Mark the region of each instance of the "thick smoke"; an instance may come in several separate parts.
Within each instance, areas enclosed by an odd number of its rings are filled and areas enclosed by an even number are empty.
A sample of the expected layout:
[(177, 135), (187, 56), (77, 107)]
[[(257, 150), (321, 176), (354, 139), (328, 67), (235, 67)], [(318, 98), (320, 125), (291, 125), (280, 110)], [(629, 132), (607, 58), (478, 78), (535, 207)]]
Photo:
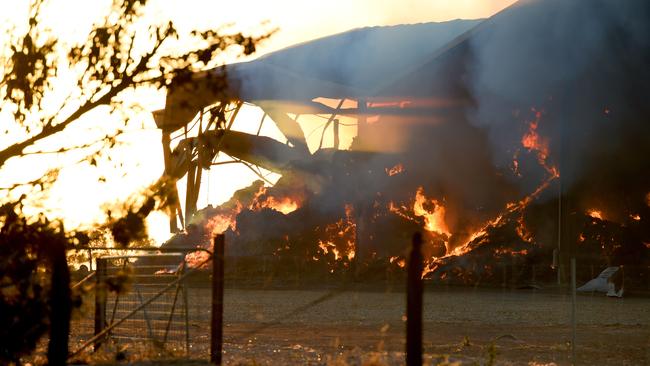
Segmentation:
[(540, 134), (549, 140), (551, 159), (560, 166), (564, 193), (570, 192), (580, 186), (600, 186), (588, 194), (602, 196), (611, 193), (616, 184), (637, 190), (649, 190), (650, 186), (646, 172), (650, 165), (649, 155), (650, 137), (647, 99), (650, 94), (650, 73), (648, 67), (650, 44), (650, 4), (646, 1), (572, 1), (550, 0), (546, 1), (521, 1), (479, 26), (468, 39), (471, 57), (466, 84), (476, 105), (468, 112), (471, 122), (488, 131), (497, 165), (507, 165), (512, 159), (512, 153), (503, 147), (515, 146), (521, 135), (517, 130), (513, 113), (520, 119), (531, 118), (530, 108), (544, 111), (539, 127)]
[[(256, 245), (263, 239), (277, 244), (278, 233), (288, 233), (283, 240), (315, 243), (314, 227), (341, 216), (345, 204), (353, 205), (359, 243), (374, 246), (407, 241), (398, 237), (401, 229), (372, 216), (378, 206), (385, 207), (390, 202), (411, 202), (418, 187), (446, 206), (446, 221), (453, 235), (449, 246), (456, 247), (472, 233), (505, 209), (507, 203), (519, 200), (534, 191), (549, 175), (549, 170), (540, 161), (540, 155), (522, 145), (522, 137), (532, 129), (530, 122), (538, 122), (534, 130), (541, 144), (548, 148), (547, 164), (559, 167), (562, 189), (571, 215), (595, 206), (606, 211), (607, 218), (623, 224), (630, 214), (640, 214), (644, 224), (650, 217), (645, 198), (650, 190), (650, 97), (650, 2), (639, 0), (622, 2), (613, 0), (540, 0), (519, 2), (488, 20), (358, 30), (297, 46), (246, 64), (233, 65), (228, 76), (242, 99), (258, 104), (287, 99), (307, 101), (317, 97), (428, 100), (429, 107), (407, 116), (399, 113), (385, 113), (358, 135), (350, 151), (321, 150), (305, 161), (289, 161), (280, 188), (287, 180), (302, 181), (314, 190), (303, 208), (285, 218), (278, 213), (243, 213), (241, 224), (255, 228), (255, 237), (248, 241)], [(534, 219), (533, 231), (550, 244), (555, 240), (556, 198), (559, 180), (555, 180), (535, 203), (542, 208), (526, 215)], [(404, 172), (392, 177), (384, 172), (387, 168), (403, 162)], [(499, 241), (513, 239), (500, 227)], [(289, 222), (290, 226), (272, 226), (277, 222)]]
[(458, 20), (442, 23), (431, 23), (385, 27), (363, 28), (323, 38), (304, 44), (300, 44), (263, 57), (255, 61), (229, 66), (229, 81), (237, 90), (240, 97), (246, 100), (310, 100), (316, 97), (328, 97), (339, 98), (343, 92), (348, 97), (367, 96), (369, 91), (375, 90), (402, 73), (418, 67), (420, 61), (458, 36), (477, 25), (481, 21), (475, 20)]

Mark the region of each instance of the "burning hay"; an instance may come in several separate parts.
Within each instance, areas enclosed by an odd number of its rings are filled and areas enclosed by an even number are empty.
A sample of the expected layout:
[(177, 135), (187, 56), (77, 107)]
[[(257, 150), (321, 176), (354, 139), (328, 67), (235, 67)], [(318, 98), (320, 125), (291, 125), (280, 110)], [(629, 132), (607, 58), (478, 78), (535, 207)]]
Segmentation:
[[(226, 232), (229, 256), (269, 258), (281, 267), (304, 266), (317, 273), (360, 272), (377, 263), (396, 269), (404, 265), (409, 236), (416, 230), (424, 233), (427, 264), (423, 276), (462, 281), (496, 281), (502, 268), (517, 265), (539, 268), (533, 277), (550, 279), (553, 264), (566, 268), (569, 256), (577, 257), (582, 266), (626, 265), (647, 268), (650, 237), (646, 223), (650, 215), (650, 181), (645, 173), (648, 167), (648, 89), (646, 57), (621, 57), (621, 47), (648, 55), (648, 43), (637, 36), (646, 28), (633, 7), (623, 8), (604, 0), (601, 5), (611, 11), (597, 12), (591, 7), (539, 2), (517, 4), (485, 22), (425, 58), (394, 71), (397, 79), (381, 84), (390, 65), (381, 65), (382, 73), (374, 74), (365, 62), (324, 66), (314, 60), (303, 66), (295, 56), (305, 52), (310, 60), (315, 45), (302, 45), (247, 64), (236, 64), (230, 70), (233, 97), (259, 106), (287, 137), (287, 144), (269, 138), (231, 130), (209, 131), (178, 146), (207, 146), (204, 156), (191, 149), (173, 151), (180, 162), (198, 157), (208, 161), (195, 161), (196, 167), (207, 166), (219, 152), (283, 175), (273, 188), (258, 181), (219, 207), (208, 207), (194, 214), (186, 233), (177, 237), (188, 244), (208, 246), (211, 234)], [(308, 136), (297, 121), (299, 114), (328, 115), (317, 151), (309, 151)], [(356, 134), (348, 150), (339, 150), (339, 118), (356, 118)], [(321, 147), (330, 124), (334, 133), (332, 149)], [(540, 14), (554, 20), (561, 31), (550, 33)], [(575, 45), (590, 45), (584, 52), (576, 52)], [(363, 74), (366, 84), (351, 76)], [(348, 55), (338, 48), (332, 55)], [(552, 259), (555, 249), (560, 249), (559, 257)]]

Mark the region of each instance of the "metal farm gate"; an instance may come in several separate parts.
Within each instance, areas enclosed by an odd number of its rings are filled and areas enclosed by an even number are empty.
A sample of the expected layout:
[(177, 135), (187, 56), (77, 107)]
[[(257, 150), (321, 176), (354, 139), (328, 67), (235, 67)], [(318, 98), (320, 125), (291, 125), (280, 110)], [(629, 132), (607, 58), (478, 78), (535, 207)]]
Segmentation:
[[(97, 259), (97, 282), (106, 284), (100, 289), (105, 295), (96, 299), (96, 308), (95, 321), (97, 332), (101, 332), (117, 320), (124, 319), (121, 323), (109, 331), (105, 341), (145, 343), (155, 349), (171, 352), (183, 351), (188, 354), (189, 347), (188, 291), (184, 281), (176, 281), (185, 271), (185, 263), (183, 254), (164, 254), (160, 255), (114, 256)], [(156, 296), (155, 300), (145, 303), (146, 299), (152, 299)]]
[[(96, 352), (106, 348), (114, 351), (124, 349), (131, 354), (137, 354), (150, 358), (187, 356), (191, 353), (208, 355), (210, 347), (211, 317), (211, 290), (210, 271), (201, 271), (196, 268), (189, 268), (185, 259), (186, 252), (103, 256), (95, 259), (95, 271), (74, 286), (93, 288), (85, 294), (81, 311), (73, 320), (71, 327), (73, 342), (81, 345), (71, 347), (71, 358), (91, 350)], [(212, 261), (211, 253), (204, 251), (207, 256), (200, 262), (205, 265)]]

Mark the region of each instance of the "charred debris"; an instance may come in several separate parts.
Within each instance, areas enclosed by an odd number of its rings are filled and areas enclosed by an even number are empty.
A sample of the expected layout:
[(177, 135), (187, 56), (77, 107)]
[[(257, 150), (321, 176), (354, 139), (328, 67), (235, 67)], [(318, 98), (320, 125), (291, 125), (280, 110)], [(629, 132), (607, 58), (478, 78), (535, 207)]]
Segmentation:
[[(167, 245), (209, 246), (212, 234), (226, 232), (227, 255), (253, 271), (271, 268), (274, 273), (299, 273), (323, 276), (338, 274), (375, 278), (402, 271), (410, 237), (416, 230), (424, 233), (425, 277), (452, 283), (520, 284), (538, 281), (551, 283), (573, 255), (577, 258), (579, 278), (589, 279), (609, 265), (625, 266), (629, 284), (647, 284), (650, 264), (650, 137), (649, 108), (650, 85), (649, 4), (632, 0), (624, 6), (613, 0), (564, 2), (559, 0), (518, 2), (489, 19), (359, 29), (291, 47), (248, 62), (208, 71), (169, 91), (165, 110), (154, 114), (162, 132), (167, 176), (177, 180), (187, 176), (184, 212), (178, 207), (169, 225), (178, 233)], [(261, 173), (257, 167), (282, 175), (274, 186), (258, 180), (218, 207), (197, 208), (202, 171), (209, 169), (221, 155)], [(263, 113), (257, 134), (235, 130), (237, 118), (242, 108), (259, 108)], [(302, 116), (317, 116), (323, 127), (317, 149), (303, 129), (312, 126)], [(262, 123), (275, 123), (287, 142), (260, 135)], [(351, 144), (342, 147), (341, 130), (347, 123), (356, 129)], [(225, 79), (229, 88), (216, 94), (210, 86), (214, 79)], [(323, 136), (332, 141), (323, 148)]]

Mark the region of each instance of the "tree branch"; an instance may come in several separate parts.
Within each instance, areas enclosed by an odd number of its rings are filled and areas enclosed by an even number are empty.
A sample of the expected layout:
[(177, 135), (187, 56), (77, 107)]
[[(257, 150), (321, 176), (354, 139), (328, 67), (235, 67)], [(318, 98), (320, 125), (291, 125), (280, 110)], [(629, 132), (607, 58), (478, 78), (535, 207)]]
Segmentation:
[(134, 78), (147, 70), (147, 64), (153, 57), (167, 38), (166, 36), (156, 32), (157, 42), (150, 51), (141, 58), (131, 73), (122, 78), (117, 85), (113, 86), (103, 95), (98, 99), (94, 101), (90, 99), (83, 105), (64, 120), (56, 125), (46, 124), (39, 133), (22, 141), (9, 146), (0, 152), (0, 169), (6, 162), (6, 161), (13, 157), (24, 155), (24, 149), (44, 139), (64, 130), (67, 126), (95, 108), (102, 105), (108, 105), (113, 98), (126, 89), (134, 85)]

